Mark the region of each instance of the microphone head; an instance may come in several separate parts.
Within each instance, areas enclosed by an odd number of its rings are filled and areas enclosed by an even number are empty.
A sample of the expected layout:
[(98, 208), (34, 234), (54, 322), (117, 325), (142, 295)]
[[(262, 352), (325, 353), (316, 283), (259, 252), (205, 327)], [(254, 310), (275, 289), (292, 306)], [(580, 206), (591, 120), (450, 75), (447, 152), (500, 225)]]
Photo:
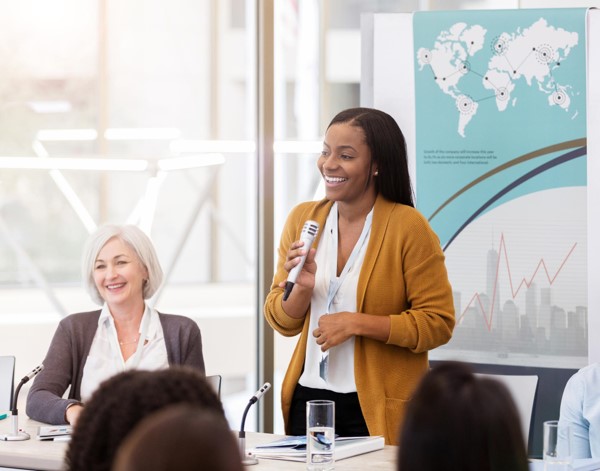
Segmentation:
[(266, 382), (257, 392), (254, 397), (255, 397), (257, 401), (259, 399), (271, 388), (271, 384), (268, 382)]
[(307, 220), (304, 225), (302, 231), (303, 235), (307, 235), (312, 238), (313, 238), (317, 235), (319, 228), (319, 224), (316, 222), (311, 220)]
[(35, 368), (23, 378), (22, 382), (26, 382), (30, 380), (44, 369), (44, 366), (45, 365), (41, 364)]

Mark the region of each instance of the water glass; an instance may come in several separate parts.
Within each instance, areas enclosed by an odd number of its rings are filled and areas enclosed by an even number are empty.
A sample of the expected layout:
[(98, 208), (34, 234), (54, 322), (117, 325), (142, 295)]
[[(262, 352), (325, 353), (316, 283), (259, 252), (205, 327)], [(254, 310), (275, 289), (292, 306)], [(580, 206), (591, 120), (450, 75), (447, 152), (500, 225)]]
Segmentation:
[(569, 426), (560, 424), (558, 420), (554, 420), (544, 422), (543, 447), (543, 453), (544, 467), (545, 471), (568, 471), (572, 469), (571, 444), (571, 434)]
[(324, 400), (307, 401), (306, 411), (307, 415), (307, 470), (312, 471), (325, 471), (334, 469), (335, 423), (335, 405), (334, 401)]

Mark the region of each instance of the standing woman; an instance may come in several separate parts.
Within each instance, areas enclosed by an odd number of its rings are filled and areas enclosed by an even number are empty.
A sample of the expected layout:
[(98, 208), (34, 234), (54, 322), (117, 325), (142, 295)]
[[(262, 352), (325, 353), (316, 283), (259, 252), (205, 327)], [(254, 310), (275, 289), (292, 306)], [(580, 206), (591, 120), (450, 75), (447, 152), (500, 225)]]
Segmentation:
[[(75, 424), (85, 402), (102, 382), (115, 374), (132, 369), (156, 370), (167, 368), (171, 365), (185, 365), (193, 367), (204, 373), (201, 335), (197, 324), (188, 317), (158, 313), (145, 302), (156, 292), (162, 282), (163, 274), (152, 242), (139, 228), (129, 225), (120, 226), (108, 225), (100, 227), (88, 240), (83, 254), (82, 267), (85, 286), (93, 301), (102, 306), (101, 310), (70, 315), (59, 323), (44, 362), (45, 369), (37, 376), (29, 393), (27, 403), (27, 415), (32, 419), (51, 424)], [(62, 398), (69, 386), (68, 398)]]
[[(301, 334), (282, 385), (282, 408), (287, 434), (298, 435), (306, 434), (306, 400), (329, 399), (336, 402), (336, 433), (342, 436), (365, 435), (384, 435), (387, 444), (396, 444), (405, 407), (421, 377), (428, 370), (428, 351), (449, 341), (455, 322), (452, 294), (438, 238), (425, 219), (414, 207), (403, 134), (394, 119), (382, 110), (355, 108), (340, 112), (329, 125), (317, 165), (325, 184), (326, 199), (302, 203), (292, 210), (284, 227), (279, 248), (277, 269), (264, 309), (266, 318), (272, 327), (286, 337)], [(300, 239), (301, 228), (306, 220), (315, 220), (321, 228), (288, 299), (283, 301), (284, 286), (289, 272), (306, 252)]]

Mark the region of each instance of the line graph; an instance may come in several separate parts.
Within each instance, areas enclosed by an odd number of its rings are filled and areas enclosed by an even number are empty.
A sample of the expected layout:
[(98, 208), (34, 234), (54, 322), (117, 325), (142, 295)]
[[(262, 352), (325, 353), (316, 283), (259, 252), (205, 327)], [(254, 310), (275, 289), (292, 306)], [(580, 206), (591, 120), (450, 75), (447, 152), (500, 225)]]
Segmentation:
[(493, 320), (495, 313), (496, 300), (499, 295), (498, 290), (501, 262), (503, 259), (506, 268), (512, 300), (515, 299), (523, 287), (529, 288), (540, 272), (545, 275), (550, 286), (552, 286), (567, 262), (577, 247), (577, 242), (574, 243), (567, 252), (553, 274), (550, 271), (544, 258), (540, 258), (531, 275), (527, 279), (524, 275), (517, 284), (513, 279), (507, 246), (505, 240), (504, 233), (501, 233), (497, 259), (494, 274), (493, 287), (493, 291), (489, 305), (489, 313), (485, 306), (480, 292), (475, 292), (457, 320), (457, 325), (459, 325), (469, 310), (473, 305), (478, 306), (479, 310), (482, 315), (488, 331), (492, 331)]

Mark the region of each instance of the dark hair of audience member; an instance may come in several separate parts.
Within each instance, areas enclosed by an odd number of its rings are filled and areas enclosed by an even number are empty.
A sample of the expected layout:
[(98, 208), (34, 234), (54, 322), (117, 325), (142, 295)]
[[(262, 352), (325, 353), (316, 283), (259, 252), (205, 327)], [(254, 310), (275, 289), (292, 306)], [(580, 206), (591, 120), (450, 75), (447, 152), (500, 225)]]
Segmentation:
[(216, 393), (201, 373), (187, 367), (173, 367), (164, 370), (152, 371), (131, 370), (116, 375), (103, 382), (85, 405), (73, 432), (66, 456), (67, 470), (72, 471), (109, 471), (118, 447), (126, 436), (142, 419), (164, 407), (176, 404), (187, 404), (212, 410), (224, 417), (224, 412), (222, 404)]
[(475, 376), (468, 365), (458, 362), (445, 362), (434, 368), (424, 377), (408, 406), (401, 432), (401, 439), (398, 452), (398, 471), (528, 471), (527, 453), (516, 406), (507, 388), (497, 380)]
[(163, 409), (146, 418), (126, 437), (115, 458), (113, 471), (167, 471), (171, 470), (184, 471), (243, 471), (237, 442), (225, 418), (219, 413), (187, 405), (178, 405)]

